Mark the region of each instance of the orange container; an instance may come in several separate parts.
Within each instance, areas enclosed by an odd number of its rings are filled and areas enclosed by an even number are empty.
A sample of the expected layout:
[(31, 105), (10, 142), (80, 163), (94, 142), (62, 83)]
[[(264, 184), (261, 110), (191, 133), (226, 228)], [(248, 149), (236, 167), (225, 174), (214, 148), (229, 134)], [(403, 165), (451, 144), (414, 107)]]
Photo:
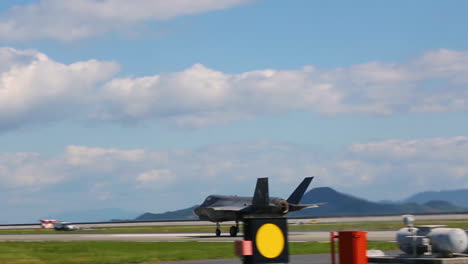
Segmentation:
[(366, 254), (367, 252), (367, 232), (355, 231), (341, 231), (338, 233), (339, 245), (339, 264), (368, 264), (368, 259)]

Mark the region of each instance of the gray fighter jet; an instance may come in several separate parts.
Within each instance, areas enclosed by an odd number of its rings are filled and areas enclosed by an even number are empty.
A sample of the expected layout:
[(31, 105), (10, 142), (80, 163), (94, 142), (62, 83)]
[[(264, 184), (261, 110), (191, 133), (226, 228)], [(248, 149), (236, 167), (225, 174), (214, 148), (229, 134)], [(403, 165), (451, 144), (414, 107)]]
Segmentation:
[(200, 220), (207, 220), (216, 223), (216, 237), (221, 235), (219, 222), (227, 221), (235, 221), (237, 226), (231, 226), (230, 231), (230, 235), (235, 237), (239, 231), (239, 221), (248, 217), (275, 217), (282, 216), (290, 212), (299, 211), (306, 208), (312, 208), (317, 207), (324, 203), (316, 204), (300, 204), (303, 195), (314, 177), (306, 177), (289, 197), (287, 200), (275, 197), (269, 197), (268, 178), (258, 178), (253, 197), (228, 196), (222, 195), (209, 195), (202, 204), (194, 210), (194, 214), (198, 216)]

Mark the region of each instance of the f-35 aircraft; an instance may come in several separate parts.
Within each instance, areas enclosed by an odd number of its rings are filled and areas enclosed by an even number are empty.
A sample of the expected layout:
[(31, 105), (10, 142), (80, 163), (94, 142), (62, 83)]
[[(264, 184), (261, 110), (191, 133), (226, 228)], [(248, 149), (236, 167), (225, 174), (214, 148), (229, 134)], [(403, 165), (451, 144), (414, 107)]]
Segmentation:
[(221, 232), (219, 223), (226, 221), (235, 221), (237, 226), (231, 226), (230, 231), (230, 235), (235, 237), (239, 231), (239, 221), (247, 217), (275, 217), (282, 216), (290, 212), (299, 211), (306, 208), (312, 208), (317, 207), (322, 204), (299, 204), (313, 177), (306, 177), (289, 197), (287, 200), (275, 197), (269, 197), (268, 178), (258, 178), (253, 197), (228, 196), (222, 195), (210, 195), (205, 200), (198, 208), (194, 209), (194, 214), (198, 216), (200, 220), (207, 220), (216, 223), (216, 236), (220, 236)]

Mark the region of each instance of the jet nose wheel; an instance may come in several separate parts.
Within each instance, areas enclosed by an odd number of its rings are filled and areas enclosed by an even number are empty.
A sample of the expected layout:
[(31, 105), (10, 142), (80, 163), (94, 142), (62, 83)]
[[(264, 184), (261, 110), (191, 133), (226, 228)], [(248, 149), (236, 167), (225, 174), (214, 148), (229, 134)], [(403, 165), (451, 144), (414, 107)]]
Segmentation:
[(218, 238), (221, 234), (221, 231), (218, 227), (215, 232), (215, 233)]
[(238, 227), (234, 226), (231, 226), (230, 229), (230, 236), (232, 237), (236, 237), (239, 230)]

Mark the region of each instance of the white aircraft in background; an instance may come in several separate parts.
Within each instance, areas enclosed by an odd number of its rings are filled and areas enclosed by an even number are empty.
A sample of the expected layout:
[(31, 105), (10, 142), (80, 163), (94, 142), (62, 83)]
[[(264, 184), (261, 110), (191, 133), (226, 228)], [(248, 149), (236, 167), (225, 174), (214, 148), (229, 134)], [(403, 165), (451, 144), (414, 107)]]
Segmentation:
[(72, 231), (79, 230), (81, 229), (77, 226), (73, 225), (69, 222), (57, 222), (53, 223), (53, 228), (57, 231)]
[(53, 229), (54, 227), (54, 223), (60, 222), (58, 220), (52, 219), (43, 219), (39, 221), (41, 222), (41, 228), (46, 229)]

